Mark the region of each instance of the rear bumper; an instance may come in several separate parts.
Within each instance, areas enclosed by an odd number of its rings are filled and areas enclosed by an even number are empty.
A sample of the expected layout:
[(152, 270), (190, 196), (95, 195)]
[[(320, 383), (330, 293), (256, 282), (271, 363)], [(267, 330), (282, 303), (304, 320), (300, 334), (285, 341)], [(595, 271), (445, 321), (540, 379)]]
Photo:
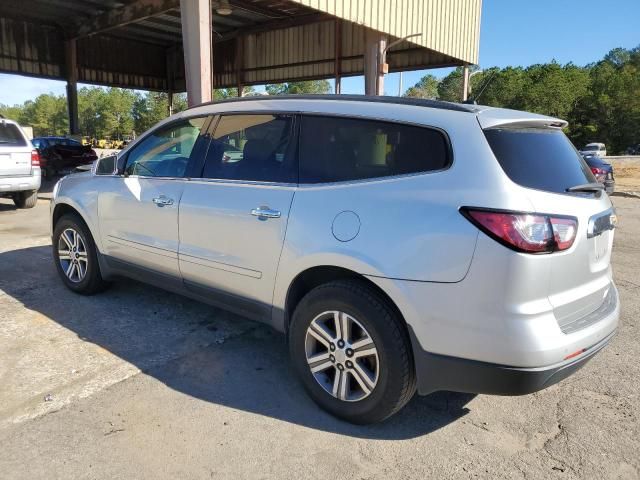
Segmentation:
[(4, 193), (11, 193), (13, 192), (39, 190), (41, 183), (41, 173), (39, 167), (33, 170), (31, 175), (12, 176), (6, 177), (0, 176), (0, 196)]
[(415, 338), (412, 329), (410, 329), (413, 346), (419, 394), (426, 395), (436, 391), (443, 390), (470, 393), (502, 395), (524, 395), (544, 389), (568, 377), (584, 366), (596, 354), (609, 343), (615, 334), (614, 332), (596, 344), (586, 348), (584, 352), (577, 357), (551, 366), (536, 368), (525, 368), (500, 365), (430, 353), (423, 350)]
[(615, 187), (615, 181), (613, 180), (606, 180), (604, 183), (606, 193), (609, 194), (610, 194), (614, 193)]

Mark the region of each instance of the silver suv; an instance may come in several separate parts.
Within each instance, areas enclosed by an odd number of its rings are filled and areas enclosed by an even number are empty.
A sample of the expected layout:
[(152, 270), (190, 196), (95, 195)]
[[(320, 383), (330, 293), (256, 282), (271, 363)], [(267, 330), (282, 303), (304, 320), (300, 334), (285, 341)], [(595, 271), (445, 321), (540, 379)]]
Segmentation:
[(343, 96), (238, 99), (199, 106), (165, 120), (117, 156), (100, 159), (91, 172), (69, 175), (56, 185), (51, 207), (54, 261), (63, 281), (71, 290), (84, 294), (99, 292), (114, 276), (127, 276), (228, 309), (263, 322), (287, 334), (292, 364), (313, 400), (334, 415), (355, 423), (379, 422), (400, 409), (413, 395), (445, 390), (506, 395), (528, 394), (554, 384), (577, 370), (611, 340), (618, 323), (619, 301), (609, 265), (616, 218), (610, 201), (562, 130), (565, 121), (517, 111), (419, 100)]
[(0, 116), (0, 197), (11, 197), (18, 208), (31, 208), (35, 206), (37, 201), (37, 193), (41, 184), (40, 158), (38, 152), (17, 123)]

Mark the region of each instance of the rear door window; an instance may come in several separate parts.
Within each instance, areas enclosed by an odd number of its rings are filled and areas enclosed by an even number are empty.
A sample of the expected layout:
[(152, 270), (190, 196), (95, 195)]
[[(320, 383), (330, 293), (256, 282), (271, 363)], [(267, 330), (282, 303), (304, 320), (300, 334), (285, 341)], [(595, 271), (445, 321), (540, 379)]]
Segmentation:
[(0, 122), (0, 145), (5, 147), (10, 146), (17, 146), (22, 147), (27, 146), (27, 142), (17, 126), (13, 124), (5, 122)]
[(492, 150), (503, 170), (512, 181), (524, 187), (556, 193), (565, 193), (568, 188), (596, 181), (585, 161), (562, 131), (558, 130), (535, 128), (530, 129), (494, 128), (483, 131)]
[(449, 145), (444, 133), (436, 129), (374, 120), (341, 117), (303, 116), (301, 122), (300, 145), (300, 183), (321, 183), (360, 180), (441, 170), (447, 168), (451, 162)]

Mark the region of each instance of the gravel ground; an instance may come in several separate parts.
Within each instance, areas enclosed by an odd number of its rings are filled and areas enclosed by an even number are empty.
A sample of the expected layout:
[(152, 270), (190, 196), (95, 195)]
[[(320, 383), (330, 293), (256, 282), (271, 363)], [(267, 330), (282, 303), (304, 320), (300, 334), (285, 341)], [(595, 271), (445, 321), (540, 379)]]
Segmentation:
[(601, 478), (638, 479), (640, 468), (640, 336), (637, 323), (640, 307), (640, 199), (615, 197), (620, 220), (612, 262), (622, 301), (621, 327), (614, 341), (573, 377), (540, 393), (521, 397), (472, 396), (445, 392), (413, 399), (403, 411), (382, 425), (358, 427), (341, 422), (320, 411), (305, 395), (289, 367), (283, 336), (239, 317), (130, 281), (117, 282), (111, 290), (95, 297), (81, 297), (68, 292), (57, 278), (50, 257), (47, 201), (42, 199), (34, 210), (16, 211), (10, 202), (0, 200), (0, 460), (1, 479), (168, 478), (355, 478), (359, 479), (414, 478)]

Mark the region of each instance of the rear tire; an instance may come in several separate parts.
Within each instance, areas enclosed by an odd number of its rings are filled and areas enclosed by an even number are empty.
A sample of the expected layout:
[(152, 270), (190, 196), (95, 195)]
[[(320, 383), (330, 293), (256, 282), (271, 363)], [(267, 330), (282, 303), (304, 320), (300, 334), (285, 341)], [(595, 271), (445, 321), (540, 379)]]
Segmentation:
[[(376, 291), (360, 280), (339, 280), (316, 287), (304, 297), (295, 309), (289, 333), (290, 356), (296, 371), (309, 395), (319, 406), (335, 416), (355, 424), (368, 424), (382, 421), (400, 410), (415, 395), (416, 381), (410, 340), (401, 318)], [(343, 327), (338, 327), (338, 322), (346, 322)], [(348, 331), (346, 336), (336, 330)], [(343, 387), (342, 376), (346, 379)]]
[(76, 214), (66, 214), (59, 219), (54, 228), (53, 239), (53, 256), (57, 271), (65, 285), (74, 292), (85, 295), (91, 295), (105, 290), (110, 284), (102, 278), (98, 261), (98, 252), (90, 232), (84, 221)]
[(37, 201), (37, 189), (32, 191), (26, 191), (16, 192), (13, 197), (13, 201), (17, 208), (23, 209), (32, 208), (36, 205)]

